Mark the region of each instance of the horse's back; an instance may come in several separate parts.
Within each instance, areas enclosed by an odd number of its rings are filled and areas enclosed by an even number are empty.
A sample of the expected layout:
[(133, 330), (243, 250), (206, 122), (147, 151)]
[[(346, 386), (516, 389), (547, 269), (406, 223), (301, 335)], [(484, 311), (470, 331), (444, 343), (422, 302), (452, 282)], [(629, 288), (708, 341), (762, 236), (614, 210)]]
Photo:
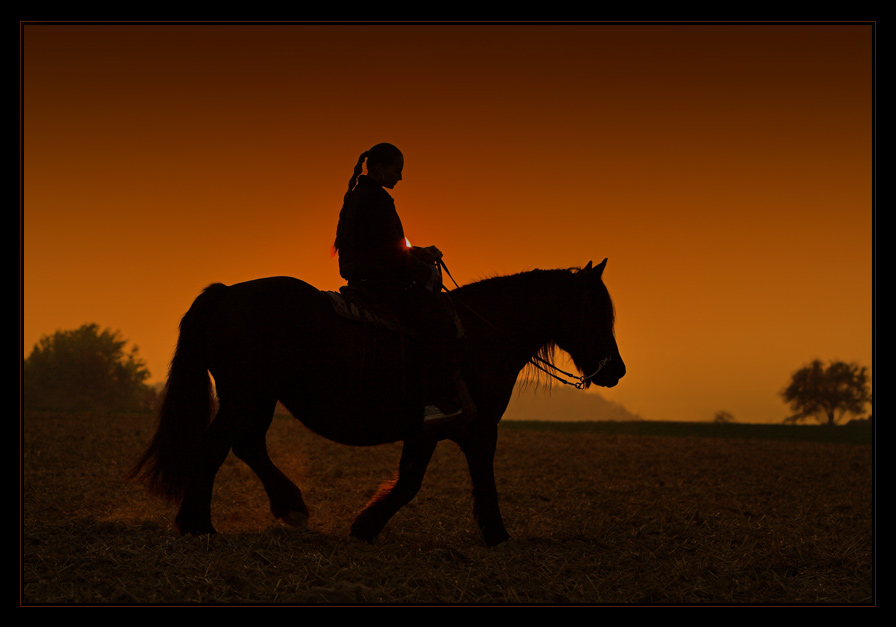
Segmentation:
[(322, 292), (303, 281), (290, 277), (269, 277), (231, 285), (223, 292), (208, 330), (209, 368), (216, 380), (227, 377), (238, 370), (241, 378), (251, 377), (269, 382), (276, 371), (281, 370), (302, 355), (312, 352), (324, 324), (324, 305)]
[(322, 293), (315, 287), (297, 278), (288, 276), (276, 276), (256, 279), (230, 285), (227, 289), (233, 299), (249, 298), (260, 302), (279, 301), (289, 302), (295, 300), (303, 302), (320, 298)]

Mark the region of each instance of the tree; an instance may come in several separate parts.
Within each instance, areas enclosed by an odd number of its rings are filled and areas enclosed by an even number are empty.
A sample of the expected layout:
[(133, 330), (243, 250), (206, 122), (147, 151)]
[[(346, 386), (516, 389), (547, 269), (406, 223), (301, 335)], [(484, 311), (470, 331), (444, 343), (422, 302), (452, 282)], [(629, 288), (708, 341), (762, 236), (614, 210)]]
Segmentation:
[(721, 411), (716, 412), (714, 419), (714, 423), (721, 424), (726, 424), (735, 422), (734, 416), (728, 411), (721, 410)]
[(24, 404), (26, 408), (69, 411), (84, 410), (141, 410), (150, 408), (154, 394), (144, 382), (150, 375), (135, 346), (125, 354), (126, 340), (121, 339), (119, 331), (101, 330), (97, 324), (87, 324), (75, 330), (58, 331), (51, 336), (43, 335), (23, 364), (23, 382)]
[(813, 416), (820, 423), (831, 425), (838, 424), (848, 414), (860, 415), (871, 398), (868, 383), (867, 369), (856, 364), (849, 364), (833, 360), (826, 369), (821, 360), (816, 360), (794, 373), (790, 385), (780, 393), (785, 402), (789, 403), (791, 408), (796, 413), (784, 419), (784, 423), (796, 423)]

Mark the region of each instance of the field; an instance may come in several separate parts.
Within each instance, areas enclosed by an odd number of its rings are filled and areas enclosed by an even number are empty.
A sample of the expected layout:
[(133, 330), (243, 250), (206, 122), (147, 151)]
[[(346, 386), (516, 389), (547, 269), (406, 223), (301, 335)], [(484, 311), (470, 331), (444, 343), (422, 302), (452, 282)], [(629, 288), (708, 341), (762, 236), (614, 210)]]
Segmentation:
[(289, 417), (276, 417), (268, 438), (272, 458), (303, 490), (312, 514), (309, 531), (299, 531), (274, 522), (258, 479), (231, 454), (218, 476), (212, 514), (219, 533), (211, 537), (179, 537), (172, 528), (174, 509), (121, 479), (151, 434), (151, 416), (24, 414), (21, 459), (21, 605), (136, 604), (441, 604), (807, 604), (874, 605), (874, 465), (869, 429), (665, 424), (501, 424), (496, 472), (504, 519), (514, 539), (492, 550), (483, 547), (471, 516), (468, 475), (462, 453), (451, 442), (440, 443), (418, 498), (395, 516), (374, 546), (350, 540), (346, 533), (353, 517), (382, 482), (393, 477), (401, 446), (350, 448), (323, 440)]

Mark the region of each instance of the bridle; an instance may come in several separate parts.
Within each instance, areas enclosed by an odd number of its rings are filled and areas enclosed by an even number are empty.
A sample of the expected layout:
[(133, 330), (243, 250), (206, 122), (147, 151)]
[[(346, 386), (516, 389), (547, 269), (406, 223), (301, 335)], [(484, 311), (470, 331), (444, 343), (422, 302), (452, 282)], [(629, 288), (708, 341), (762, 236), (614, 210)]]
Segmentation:
[[(601, 360), (597, 368), (592, 374), (585, 376), (581, 376), (566, 372), (558, 368), (552, 364), (534, 355), (529, 361), (532, 365), (562, 383), (573, 386), (578, 389), (585, 389), (589, 381), (597, 375), (612, 358), (608, 356)], [(573, 378), (575, 381), (568, 381), (539, 365), (536, 361), (540, 362), (566, 376)]]
[[(588, 384), (603, 368), (613, 357), (608, 356), (599, 362), (597, 369), (589, 375), (582, 376), (567, 372), (559, 368), (550, 362), (535, 355), (527, 360), (531, 365), (564, 384), (572, 386), (578, 389), (584, 389)], [(512, 340), (505, 332), (490, 321), (474, 310), (461, 300), (459, 300), (460, 304), (487, 325), (505, 337)], [(454, 279), (441, 257), (436, 262), (439, 268), (449, 277), (456, 288), (460, 287)], [(442, 289), (447, 292), (452, 291), (443, 284)], [(559, 375), (563, 375), (572, 379), (572, 382), (565, 379)]]

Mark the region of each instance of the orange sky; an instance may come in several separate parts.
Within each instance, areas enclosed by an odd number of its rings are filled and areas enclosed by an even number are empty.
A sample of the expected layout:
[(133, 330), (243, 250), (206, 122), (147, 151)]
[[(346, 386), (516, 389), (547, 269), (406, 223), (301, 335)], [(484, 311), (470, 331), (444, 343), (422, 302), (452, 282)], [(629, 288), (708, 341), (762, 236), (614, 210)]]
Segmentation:
[(815, 358), (854, 361), (872, 367), (873, 171), (873, 28), (869, 24), (831, 25), (140, 25), (26, 24), (22, 30), (23, 204), (23, 355), (42, 335), (92, 322), (117, 330), (138, 346), (156, 382), (165, 376), (181, 316), (205, 285), (286, 273), (328, 290), (342, 284), (330, 251), (342, 196), (359, 153), (380, 141), (395, 143), (405, 154), (404, 180), (391, 192), (412, 243), (439, 246), (458, 283), (528, 269), (579, 266), (609, 257), (605, 280), (617, 306), (617, 339), (629, 372), (616, 389), (601, 394), (649, 420), (709, 420), (721, 409), (743, 422), (778, 422), (788, 411), (778, 396), (792, 372)]

